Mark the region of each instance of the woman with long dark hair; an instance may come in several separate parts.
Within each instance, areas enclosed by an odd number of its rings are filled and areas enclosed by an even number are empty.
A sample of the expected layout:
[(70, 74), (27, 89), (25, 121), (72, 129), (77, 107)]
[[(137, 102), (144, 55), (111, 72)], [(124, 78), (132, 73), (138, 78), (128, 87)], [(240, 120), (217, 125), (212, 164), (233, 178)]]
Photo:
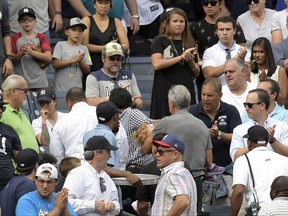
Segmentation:
[(184, 11), (178, 8), (174, 8), (169, 11), (165, 17), (164, 23), (161, 30), (164, 33), (154, 38), (151, 48), (151, 58), (153, 67), (155, 71), (152, 93), (151, 110), (150, 118), (157, 119), (170, 115), (168, 104), (168, 91), (172, 85), (182, 84), (188, 89), (191, 95), (191, 104), (196, 103), (193, 80), (199, 75), (199, 67), (196, 58), (198, 56), (195, 42), (194, 41), (189, 28), (187, 17)]
[(268, 39), (264, 37), (259, 37), (254, 41), (252, 45), (251, 66), (251, 70), (250, 77), (247, 78), (253, 83), (257, 83), (262, 79), (267, 77), (272, 79), (278, 82), (280, 88), (280, 92), (278, 97), (277, 99), (277, 103), (282, 106), (285, 102), (287, 93), (287, 77), (285, 69), (283, 67), (277, 66), (274, 60), (272, 49), (271, 45)]

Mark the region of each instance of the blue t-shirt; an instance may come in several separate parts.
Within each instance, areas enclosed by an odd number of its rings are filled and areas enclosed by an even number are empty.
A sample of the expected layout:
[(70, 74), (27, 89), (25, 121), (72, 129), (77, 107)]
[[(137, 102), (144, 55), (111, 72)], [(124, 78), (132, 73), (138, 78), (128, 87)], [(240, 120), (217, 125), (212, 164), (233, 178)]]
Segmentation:
[[(33, 191), (21, 197), (18, 202), (16, 208), (16, 216), (37, 215), (45, 215), (52, 211), (55, 207), (54, 203), (56, 198), (56, 193), (52, 192), (52, 199), (48, 200), (47, 200), (43, 198), (38, 195), (37, 191)], [(77, 216), (77, 215), (74, 211), (69, 203), (68, 202), (67, 207), (68, 211), (70, 212), (71, 216)]]
[(3, 197), (1, 204), (1, 209), (2, 215), (6, 215), (13, 216), (15, 215), (15, 211), (16, 205), (19, 199), (28, 192), (35, 191), (36, 189), (35, 183), (24, 175), (15, 175), (9, 182), (6, 186), (3, 191), (2, 197)]

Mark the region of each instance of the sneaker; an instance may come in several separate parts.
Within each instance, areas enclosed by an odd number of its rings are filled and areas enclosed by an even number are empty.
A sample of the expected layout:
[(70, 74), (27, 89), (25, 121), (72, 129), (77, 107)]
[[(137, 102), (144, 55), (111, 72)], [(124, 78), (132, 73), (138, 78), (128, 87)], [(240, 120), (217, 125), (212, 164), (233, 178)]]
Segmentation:
[(217, 166), (217, 165), (213, 163), (213, 168), (211, 169), (208, 168), (207, 171), (207, 175), (210, 176), (218, 174), (222, 174), (225, 170), (225, 168), (221, 166)]
[(212, 176), (207, 176), (204, 181), (205, 183), (213, 185), (219, 185), (220, 183), (217, 179)]

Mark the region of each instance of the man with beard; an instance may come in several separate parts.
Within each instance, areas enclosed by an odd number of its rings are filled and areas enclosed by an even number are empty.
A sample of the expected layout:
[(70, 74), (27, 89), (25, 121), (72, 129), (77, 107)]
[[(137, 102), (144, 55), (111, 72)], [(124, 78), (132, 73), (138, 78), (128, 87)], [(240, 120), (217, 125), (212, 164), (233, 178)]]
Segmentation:
[(29, 120), (26, 116), (21, 107), (26, 104), (27, 100), (26, 99), (27, 95), (29, 95), (29, 91), (28, 86), (26, 80), (22, 76), (18, 75), (10, 75), (4, 82), (2, 85), (2, 89), (3, 93), (4, 101), (10, 104), (6, 104), (6, 110), (3, 114), (1, 121), (4, 123), (9, 125), (13, 127), (17, 133), (20, 139), (21, 143), (23, 149), (30, 148), (34, 149), (38, 154), (39, 150), (38, 144), (36, 140), (33, 128)]
[(133, 106), (141, 109), (143, 103), (139, 89), (137, 83), (135, 76), (131, 71), (126, 70), (122, 68), (122, 63), (124, 59), (124, 55), (123, 50), (120, 44), (114, 42), (110, 42), (104, 46), (102, 52), (102, 56), (103, 66), (100, 70), (92, 72), (87, 78), (86, 85), (86, 96), (88, 104), (96, 106), (100, 103), (109, 100), (110, 92), (115, 88), (124, 88), (128, 90), (132, 96)]

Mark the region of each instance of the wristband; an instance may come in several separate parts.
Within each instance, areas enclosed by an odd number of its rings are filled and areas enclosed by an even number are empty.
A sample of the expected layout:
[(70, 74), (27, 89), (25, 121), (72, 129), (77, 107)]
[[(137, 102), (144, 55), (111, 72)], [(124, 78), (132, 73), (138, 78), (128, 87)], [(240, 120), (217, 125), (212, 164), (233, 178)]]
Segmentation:
[(6, 59), (9, 59), (12, 63), (14, 58), (12, 55), (8, 54), (6, 55)]
[(62, 16), (62, 12), (58, 11), (55, 11), (55, 15), (58, 14)]

